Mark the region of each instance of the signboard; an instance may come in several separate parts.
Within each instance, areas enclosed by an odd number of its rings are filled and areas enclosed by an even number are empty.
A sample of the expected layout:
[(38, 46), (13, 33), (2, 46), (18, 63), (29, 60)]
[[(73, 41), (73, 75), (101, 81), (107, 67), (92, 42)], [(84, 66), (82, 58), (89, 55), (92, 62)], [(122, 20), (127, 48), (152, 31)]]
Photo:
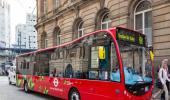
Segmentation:
[(140, 46), (143, 46), (144, 48), (145, 44), (145, 35), (136, 31), (134, 31), (127, 29), (118, 27), (116, 30), (116, 37), (118, 41), (120, 41), (132, 44)]

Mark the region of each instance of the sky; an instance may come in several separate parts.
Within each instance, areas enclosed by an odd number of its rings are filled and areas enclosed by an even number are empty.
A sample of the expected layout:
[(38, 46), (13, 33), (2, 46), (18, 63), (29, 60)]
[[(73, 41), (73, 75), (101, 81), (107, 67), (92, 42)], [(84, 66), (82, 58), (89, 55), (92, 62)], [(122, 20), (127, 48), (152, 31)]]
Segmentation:
[(15, 28), (17, 24), (25, 24), (26, 22), (26, 13), (30, 13), (34, 12), (32, 13), (36, 14), (36, 11), (34, 9), (36, 5), (36, 0), (3, 0), (9, 3), (7, 4), (10, 4), (11, 10), (11, 43), (13, 44), (15, 41)]

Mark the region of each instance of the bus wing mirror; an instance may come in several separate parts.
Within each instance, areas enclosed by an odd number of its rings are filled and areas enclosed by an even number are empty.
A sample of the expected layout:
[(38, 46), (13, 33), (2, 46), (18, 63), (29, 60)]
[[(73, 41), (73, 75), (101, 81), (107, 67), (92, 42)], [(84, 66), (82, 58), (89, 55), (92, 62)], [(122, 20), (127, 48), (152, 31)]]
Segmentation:
[(105, 47), (103, 46), (99, 46), (98, 53), (99, 60), (100, 59), (105, 59), (106, 52), (105, 51)]

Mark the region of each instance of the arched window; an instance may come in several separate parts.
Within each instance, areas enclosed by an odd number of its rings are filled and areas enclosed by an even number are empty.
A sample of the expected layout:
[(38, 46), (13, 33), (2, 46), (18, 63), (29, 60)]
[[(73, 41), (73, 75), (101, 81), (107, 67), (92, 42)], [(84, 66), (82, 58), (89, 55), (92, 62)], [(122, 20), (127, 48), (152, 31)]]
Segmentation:
[(60, 45), (61, 43), (61, 39), (60, 30), (58, 30), (56, 34), (57, 34), (56, 38), (57, 36), (57, 45)]
[(41, 36), (41, 48), (47, 48), (48, 46), (48, 40), (46, 32), (43, 32)]
[(102, 16), (101, 23), (101, 29), (108, 29), (110, 25), (109, 25), (111, 21), (110, 20), (109, 15), (110, 14), (106, 13)]
[(141, 1), (137, 4), (135, 9), (134, 12), (134, 29), (144, 34), (146, 34), (147, 38), (148, 46), (152, 46), (152, 11), (151, 4), (150, 2), (146, 0), (143, 0)]
[(44, 42), (45, 46), (43, 47), (47, 48), (48, 46), (48, 39), (46, 35), (44, 38), (45, 41)]
[(60, 37), (60, 29), (61, 28), (57, 27), (54, 29), (53, 36), (53, 45), (55, 46), (56, 45), (60, 45), (60, 40), (61, 42)]
[(78, 38), (83, 36), (83, 22), (81, 21), (78, 26)]
[(78, 18), (74, 21), (73, 26), (73, 39), (79, 38), (79, 37), (83, 36), (84, 32), (83, 24), (83, 20), (80, 18)]
[(102, 29), (106, 29), (110, 27), (110, 23), (111, 21), (109, 17), (109, 9), (108, 8), (104, 8), (100, 10), (99, 10), (96, 16), (95, 24), (96, 30)]

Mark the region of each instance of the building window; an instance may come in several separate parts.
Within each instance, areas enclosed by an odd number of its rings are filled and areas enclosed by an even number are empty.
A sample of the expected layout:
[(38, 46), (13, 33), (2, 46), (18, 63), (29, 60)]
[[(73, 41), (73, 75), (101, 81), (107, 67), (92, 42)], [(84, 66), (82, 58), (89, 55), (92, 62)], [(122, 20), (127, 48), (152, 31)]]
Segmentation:
[(60, 30), (58, 30), (56, 34), (56, 38), (57, 40), (56, 41), (57, 45), (60, 45), (61, 39)]
[(48, 46), (48, 41), (47, 37), (45, 37), (44, 44), (45, 44), (44, 47), (47, 48)]
[(45, 48), (48, 47), (48, 40), (46, 32), (43, 32), (41, 36), (41, 48)]
[(109, 17), (109, 9), (107, 8), (102, 8), (104, 9), (100, 9), (97, 14), (95, 20), (95, 30), (106, 29), (108, 29), (110, 26), (111, 21)]
[(151, 4), (150, 2), (145, 0), (144, 2), (143, 0), (139, 2), (136, 7), (134, 13), (134, 29), (144, 34), (146, 34), (147, 38), (148, 46), (152, 46), (152, 11)]
[(83, 36), (83, 22), (81, 21), (78, 26), (78, 38)]
[(44, 14), (46, 14), (48, 10), (48, 5), (47, 0), (43, 0), (44, 2), (43, 3), (43, 7), (44, 5), (43, 10)]
[(55, 46), (56, 45), (60, 45), (61, 40), (60, 37), (61, 39), (60, 33), (60, 29), (61, 28), (57, 27), (54, 29), (53, 36), (53, 45)]
[(111, 21), (109, 18), (108, 13), (106, 13), (102, 16), (101, 21), (101, 29), (108, 29)]
[(54, 0), (54, 8), (58, 8), (60, 5), (60, 0)]
[(78, 18), (74, 21), (73, 26), (73, 39), (75, 39), (83, 36), (84, 34), (83, 21), (81, 18)]

